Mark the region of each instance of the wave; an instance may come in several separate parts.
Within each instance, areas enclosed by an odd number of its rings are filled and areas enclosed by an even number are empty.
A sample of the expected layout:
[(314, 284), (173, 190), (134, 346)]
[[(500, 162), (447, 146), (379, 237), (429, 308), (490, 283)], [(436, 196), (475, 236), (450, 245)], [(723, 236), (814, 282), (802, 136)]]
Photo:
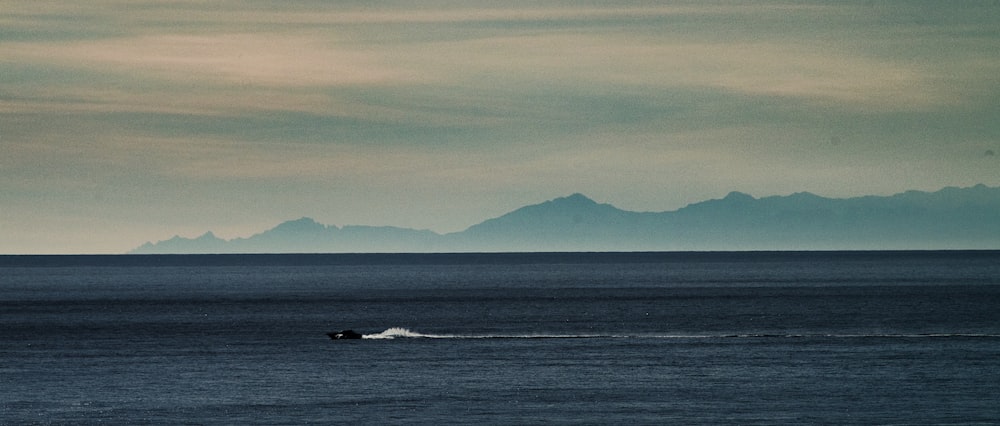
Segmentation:
[(403, 338), (449, 339), (723, 339), (814, 338), (846, 339), (859, 338), (883, 338), (892, 339), (907, 338), (911, 339), (928, 338), (1000, 338), (1000, 334), (970, 333), (921, 333), (899, 334), (882, 333), (866, 334), (824, 334), (820, 333), (812, 334), (753, 333), (741, 334), (545, 334), (541, 333), (535, 334), (434, 334), (422, 333), (401, 327), (391, 327), (379, 333), (363, 335), (363, 339), (372, 339), (381, 340)]

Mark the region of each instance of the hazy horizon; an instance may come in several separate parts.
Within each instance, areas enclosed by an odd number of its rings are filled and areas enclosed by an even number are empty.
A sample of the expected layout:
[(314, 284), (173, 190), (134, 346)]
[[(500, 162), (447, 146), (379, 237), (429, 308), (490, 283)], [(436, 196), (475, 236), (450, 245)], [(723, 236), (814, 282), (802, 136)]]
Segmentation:
[(0, 254), (122, 253), (145, 241), (171, 235), (199, 235), (209, 230), (225, 240), (248, 235), (303, 215), (325, 224), (392, 226), (452, 233), (519, 207), (575, 193), (630, 211), (668, 211), (737, 191), (760, 197), (808, 192), (833, 199), (977, 185), (1000, 186), (1000, 28), (1000, 2), (875, 2), (856, 1), (662, 2), (451, 1), (370, 3), (357, 1), (241, 2), (96, 1), (10, 2), (0, 24)]
[(442, 234), (431, 231), (385, 225), (323, 224), (310, 217), (293, 218), (249, 235), (221, 239), (210, 230), (197, 235), (149, 240), (129, 254), (271, 253), (581, 252), (670, 251), (930, 250), (1000, 249), (1000, 188), (981, 185), (966, 188), (948, 187), (935, 192), (909, 191), (888, 197), (870, 196), (847, 198), (828, 198), (803, 192), (781, 196), (756, 197), (735, 191), (720, 199), (703, 200), (676, 210), (649, 212), (624, 211), (611, 204), (599, 203), (580, 193), (520, 207), (497, 217), (488, 218), (462, 231)]

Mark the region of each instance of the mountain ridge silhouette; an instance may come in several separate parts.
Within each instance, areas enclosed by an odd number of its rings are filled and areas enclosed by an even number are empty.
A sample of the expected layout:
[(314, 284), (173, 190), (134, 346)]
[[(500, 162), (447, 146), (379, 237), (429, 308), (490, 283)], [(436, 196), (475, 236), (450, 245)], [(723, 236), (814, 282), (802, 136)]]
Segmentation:
[(220, 239), (210, 231), (195, 238), (175, 237), (154, 243), (148, 242), (130, 252), (134, 254), (179, 253), (452, 252), (535, 251), (651, 251), (947, 249), (1000, 249), (1000, 188), (980, 184), (968, 188), (948, 187), (933, 192), (909, 191), (887, 196), (870, 195), (848, 198), (828, 198), (806, 192), (757, 198), (734, 190), (722, 198), (693, 203), (676, 210), (657, 212), (626, 211), (609, 204), (599, 203), (579, 193), (517, 208), (506, 214), (482, 221), (460, 232), (441, 234), (432, 231), (388, 226), (345, 225), (324, 225), (308, 217), (288, 221), (246, 238)]

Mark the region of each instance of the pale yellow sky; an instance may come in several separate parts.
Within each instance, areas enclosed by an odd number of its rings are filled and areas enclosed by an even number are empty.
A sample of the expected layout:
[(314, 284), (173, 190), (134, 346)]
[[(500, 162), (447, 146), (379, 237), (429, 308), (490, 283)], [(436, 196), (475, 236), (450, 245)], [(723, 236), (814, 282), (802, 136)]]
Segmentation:
[(118, 253), (150, 240), (199, 235), (209, 229), (224, 238), (250, 235), (289, 219), (308, 216), (327, 224), (393, 225), (451, 233), (523, 205), (578, 192), (628, 210), (665, 211), (737, 190), (760, 196), (806, 191), (833, 197), (938, 189), (945, 186), (1000, 185), (1000, 160), (986, 152), (1000, 150), (1000, 7), (994, 2), (711, 2), (496, 2), (386, 2), (375, 5), (347, 1), (263, 2), (182, 2), (181, 1), (7, 2), (0, 26), (0, 253)]

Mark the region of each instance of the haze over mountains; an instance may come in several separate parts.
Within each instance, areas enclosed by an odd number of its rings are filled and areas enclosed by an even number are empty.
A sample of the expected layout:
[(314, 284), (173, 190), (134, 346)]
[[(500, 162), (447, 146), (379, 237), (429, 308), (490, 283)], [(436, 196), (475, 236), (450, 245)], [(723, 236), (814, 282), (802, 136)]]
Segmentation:
[(808, 193), (758, 198), (734, 191), (725, 197), (692, 204), (674, 211), (656, 212), (625, 211), (578, 194), (526, 206), (455, 233), (439, 234), (431, 231), (392, 227), (323, 225), (309, 218), (288, 221), (251, 237), (223, 240), (208, 232), (198, 238), (175, 237), (161, 242), (144, 244), (131, 252), (135, 254), (178, 253), (446, 252), (539, 251), (695, 251), (730, 250), (869, 250), (892, 249), (1000, 249), (1000, 188), (978, 185), (966, 188), (949, 187), (935, 192), (910, 191), (890, 196), (869, 196), (841, 199), (827, 198)]

